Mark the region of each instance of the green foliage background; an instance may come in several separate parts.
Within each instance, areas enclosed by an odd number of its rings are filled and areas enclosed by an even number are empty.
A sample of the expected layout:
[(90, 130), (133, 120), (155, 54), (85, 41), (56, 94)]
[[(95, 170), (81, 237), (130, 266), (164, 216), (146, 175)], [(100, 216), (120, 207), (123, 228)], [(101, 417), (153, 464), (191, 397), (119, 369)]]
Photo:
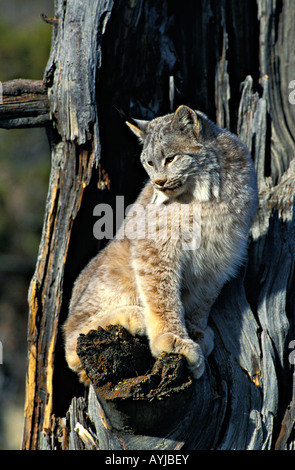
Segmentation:
[[(49, 153), (44, 129), (22, 129), (18, 130), (0, 130), (0, 252), (12, 252), (27, 257), (28, 264), (36, 252), (39, 241), (40, 225), (42, 221), (43, 208), (42, 204), (48, 181), (49, 163)], [(24, 27), (16, 28), (2, 19), (0, 21), (0, 81), (4, 82), (16, 78), (42, 79), (49, 54), (52, 28), (37, 17), (35, 21)]]
[(43, 77), (44, 69), (48, 57), (52, 28), (51, 26), (46, 24), (38, 18), (32, 23), (25, 27), (15, 28), (10, 25), (2, 19), (0, 19), (0, 81), (6, 81), (15, 78), (39, 79)]

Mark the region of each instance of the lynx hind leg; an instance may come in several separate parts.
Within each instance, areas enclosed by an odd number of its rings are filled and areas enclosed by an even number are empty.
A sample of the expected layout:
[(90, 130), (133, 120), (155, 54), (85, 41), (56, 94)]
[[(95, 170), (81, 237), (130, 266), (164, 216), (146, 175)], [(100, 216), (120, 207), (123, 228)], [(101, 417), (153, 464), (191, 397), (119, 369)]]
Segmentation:
[(120, 325), (127, 329), (132, 335), (145, 335), (146, 331), (143, 313), (143, 308), (139, 306), (123, 306), (117, 308), (113, 310), (104, 317), (100, 323), (100, 326), (104, 327), (108, 325)]
[(66, 355), (66, 360), (70, 369), (77, 373), (79, 377), (79, 381), (86, 386), (90, 386), (90, 381), (87, 376), (83, 368), (79, 358), (76, 351), (78, 335), (77, 334), (73, 335), (68, 335), (65, 328), (65, 335), (66, 343), (65, 347)]
[(158, 356), (163, 352), (181, 354), (185, 357), (188, 363), (188, 367), (192, 374), (195, 379), (201, 378), (205, 368), (205, 363), (203, 354), (200, 345), (192, 340), (188, 338), (183, 339), (179, 336), (172, 333), (164, 333), (153, 340), (151, 344), (151, 349), (154, 356)]
[(187, 327), (190, 338), (191, 338), (199, 344), (205, 357), (209, 356), (211, 353), (214, 347), (214, 333), (212, 329), (208, 326), (203, 330), (194, 325), (190, 324), (187, 324)]
[(212, 329), (208, 326), (202, 333), (204, 334), (203, 338), (200, 344), (201, 347), (203, 352), (206, 357), (209, 356), (214, 348), (214, 333)]

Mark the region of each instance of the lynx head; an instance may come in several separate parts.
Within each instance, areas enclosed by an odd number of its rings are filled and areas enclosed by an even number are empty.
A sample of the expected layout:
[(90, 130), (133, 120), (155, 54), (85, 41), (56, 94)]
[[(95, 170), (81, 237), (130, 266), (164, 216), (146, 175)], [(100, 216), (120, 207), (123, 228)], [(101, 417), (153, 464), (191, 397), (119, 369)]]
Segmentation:
[(152, 184), (160, 202), (186, 194), (193, 195), (198, 201), (206, 201), (219, 195), (219, 166), (216, 154), (212, 150), (210, 145), (216, 128), (202, 113), (197, 113), (183, 104), (174, 113), (148, 121), (133, 121), (137, 124), (126, 123), (144, 145), (141, 155), (141, 161), (149, 176)]

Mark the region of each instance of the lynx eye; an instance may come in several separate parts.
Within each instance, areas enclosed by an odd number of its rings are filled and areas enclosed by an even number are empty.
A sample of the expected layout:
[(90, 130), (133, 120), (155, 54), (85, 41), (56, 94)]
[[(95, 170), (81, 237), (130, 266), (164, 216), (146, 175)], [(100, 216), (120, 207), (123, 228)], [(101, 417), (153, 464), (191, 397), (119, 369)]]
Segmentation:
[(172, 163), (175, 158), (175, 154), (174, 156), (170, 156), (165, 159), (165, 166), (170, 165), (168, 164)]
[(146, 162), (147, 165), (153, 168), (154, 166), (154, 165), (153, 161), (150, 160)]

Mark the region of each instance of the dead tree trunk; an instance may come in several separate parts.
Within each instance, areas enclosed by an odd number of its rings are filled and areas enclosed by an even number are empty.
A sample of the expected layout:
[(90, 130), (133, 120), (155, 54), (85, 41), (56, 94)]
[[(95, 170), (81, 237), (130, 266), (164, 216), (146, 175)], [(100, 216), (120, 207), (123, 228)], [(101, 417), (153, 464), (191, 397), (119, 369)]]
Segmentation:
[[(291, 1), (250, 0), (246, 2), (205, 0), (193, 1), (94, 0), (90, 2), (56, 0), (51, 53), (44, 79), (49, 107), (42, 108), (42, 118), (29, 121), (31, 125), (46, 125), (51, 146), (52, 167), (40, 251), (29, 294), (28, 361), (23, 449), (289, 449), (294, 448), (294, 395), (292, 342), (295, 338), (294, 275), (295, 238), (293, 208), (295, 189), (294, 151), (295, 147), (295, 106), (292, 102), (292, 82), (295, 78), (295, 61), (293, 52), (295, 11)], [(236, 279), (226, 285), (214, 307), (210, 321), (216, 337), (215, 349), (208, 360), (204, 377), (193, 383), (187, 375), (181, 358), (163, 357), (153, 363), (146, 350), (146, 345), (136, 343), (122, 330), (100, 331), (81, 338), (79, 352), (93, 385), (86, 396), (64, 362), (61, 326), (66, 317), (73, 282), (80, 270), (104, 243), (93, 237), (93, 208), (99, 201), (115, 206), (116, 195), (124, 195), (126, 206), (134, 200), (145, 177), (138, 158), (139, 149), (125, 127), (122, 115), (148, 119), (172, 111), (181, 103), (203, 111), (219, 124), (236, 132), (252, 152), (259, 184), (260, 200), (258, 212), (249, 241), (249, 260)], [(137, 361), (129, 369), (132, 351), (139, 351), (145, 362)], [(119, 368), (111, 375), (110, 366), (102, 367), (115, 357)], [(0, 117), (11, 126), (15, 125), (8, 115)]]

